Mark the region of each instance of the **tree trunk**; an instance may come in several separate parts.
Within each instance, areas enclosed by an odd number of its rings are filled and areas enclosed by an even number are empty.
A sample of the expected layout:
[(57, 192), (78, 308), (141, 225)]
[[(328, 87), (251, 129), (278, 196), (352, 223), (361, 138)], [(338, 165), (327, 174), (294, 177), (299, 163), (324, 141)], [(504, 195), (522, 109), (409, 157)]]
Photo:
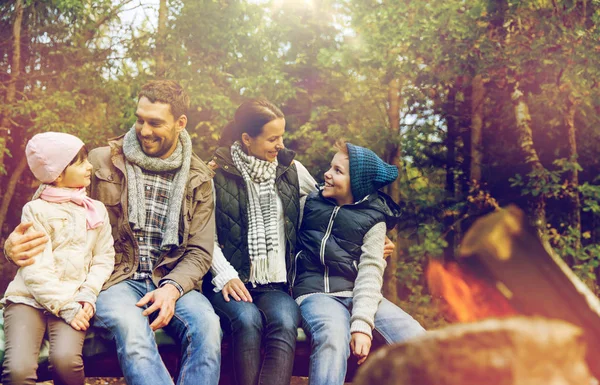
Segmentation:
[[(463, 87), (464, 99), (461, 104), (457, 109), (460, 111), (468, 111), (468, 113), (463, 113), (459, 116), (460, 120), (458, 144), (456, 157), (457, 163), (460, 167), (461, 172), (459, 176), (460, 188), (456, 195), (461, 199), (469, 194), (470, 186), (472, 146), (471, 134), (472, 118), (471, 110), (472, 108), (473, 91), (472, 87), (465, 86)], [(468, 78), (463, 82), (468, 84), (469, 80), (472, 84), (472, 79)]]
[[(457, 116), (458, 111), (456, 107), (456, 96), (459, 85), (455, 83), (450, 89), (448, 95), (445, 110), (447, 129), (447, 133), (445, 142), (446, 150), (446, 168), (445, 189), (449, 204), (456, 202), (455, 198), (456, 190), (455, 167), (456, 169), (456, 141), (460, 134), (460, 125)], [(456, 244), (455, 237), (457, 233), (454, 229), (456, 218), (450, 209), (444, 217), (444, 226), (447, 230), (446, 240), (447, 245), (444, 251), (444, 261), (449, 262), (454, 260), (454, 253)]]
[(471, 106), (472, 110), (471, 127), (471, 156), (470, 173), (469, 178), (471, 183), (478, 184), (481, 180), (482, 173), (481, 169), (483, 156), (482, 155), (482, 140), (483, 118), (483, 110), (485, 95), (485, 89), (483, 80), (481, 75), (477, 74), (472, 80), (472, 91)]
[[(21, 49), (21, 33), (23, 14), (23, 0), (16, 0), (15, 5), (15, 17), (12, 32), (13, 37), (12, 44), (12, 61), (4, 105), (10, 107), (16, 102), (16, 83), (20, 75)], [(4, 156), (5, 152), (8, 147), (8, 139), (10, 136), (11, 125), (10, 118), (11, 113), (7, 111), (3, 115), (0, 124), (0, 172), (6, 172), (4, 161)]]
[[(578, 169), (573, 168), (568, 177), (568, 197), (570, 201), (570, 209), (569, 218), (571, 227), (581, 234), (581, 207), (580, 198), (578, 190)], [(575, 120), (576, 104), (572, 97), (567, 97), (567, 112), (565, 118), (565, 122), (567, 127), (569, 148), (568, 152), (570, 161), (575, 162), (577, 161), (577, 154), (576, 135)], [(581, 247), (581, 242), (579, 237), (575, 245), (574, 245), (577, 250)]]
[[(519, 89), (517, 84), (514, 89), (511, 96), (513, 103), (521, 147), (524, 153), (526, 162), (532, 167), (532, 171), (546, 171), (541, 162), (533, 145), (532, 130), (530, 125), (531, 119), (524, 95)], [(542, 233), (545, 229), (546, 223), (545, 202), (543, 194), (539, 194), (530, 201), (530, 222)]]
[(22, 176), (27, 166), (26, 157), (22, 156), (16, 168), (12, 172), (9, 180), (5, 190), (2, 196), (2, 201), (0, 205), (0, 229), (2, 229), (6, 220), (8, 208), (12, 199), (18, 182)]
[[(387, 266), (384, 273), (383, 295), (392, 302), (396, 303), (398, 299), (397, 288), (397, 279), (396, 275), (400, 253), (400, 249), (397, 243), (398, 239), (398, 234), (396, 230), (393, 230), (390, 235), (391, 239), (396, 245), (395, 252), (387, 259)], [(388, 108), (387, 112), (391, 136), (391, 138), (399, 138), (400, 134), (400, 79), (392, 79), (388, 84)], [(386, 151), (386, 162), (397, 165), (401, 168), (401, 152), (400, 139), (396, 141), (392, 140), (388, 145)], [(392, 199), (397, 202), (401, 200), (400, 190), (399, 186), (401, 177), (391, 184), (388, 190)]]
[(159, 78), (164, 78), (166, 73), (165, 56), (166, 39), (167, 17), (168, 11), (167, 4), (167, 0), (160, 0), (159, 10), (158, 17), (158, 25), (156, 47), (156, 76)]

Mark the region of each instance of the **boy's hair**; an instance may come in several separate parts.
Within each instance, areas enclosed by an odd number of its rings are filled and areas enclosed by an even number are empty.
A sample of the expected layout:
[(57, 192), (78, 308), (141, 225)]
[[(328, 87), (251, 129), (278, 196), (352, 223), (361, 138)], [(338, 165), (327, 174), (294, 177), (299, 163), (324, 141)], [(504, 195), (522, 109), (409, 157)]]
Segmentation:
[(348, 156), (349, 154), (347, 146), (347, 141), (344, 139), (338, 139), (334, 144), (334, 149), (338, 152), (340, 152)]
[(182, 115), (186, 115), (190, 105), (190, 100), (189, 96), (181, 86), (176, 82), (172, 80), (155, 80), (144, 84), (138, 94), (138, 101), (143, 97), (145, 97), (153, 103), (160, 102), (158, 103), (169, 104), (171, 113), (176, 120)]

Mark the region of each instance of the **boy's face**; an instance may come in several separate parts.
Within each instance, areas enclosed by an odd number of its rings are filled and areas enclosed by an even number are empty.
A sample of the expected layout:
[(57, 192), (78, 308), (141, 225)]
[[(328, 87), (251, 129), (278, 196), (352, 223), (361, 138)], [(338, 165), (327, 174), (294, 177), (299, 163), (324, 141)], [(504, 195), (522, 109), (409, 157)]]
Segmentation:
[(350, 204), (354, 203), (354, 201), (351, 190), (349, 160), (348, 155), (339, 152), (334, 155), (332, 160), (330, 169), (324, 173), (325, 185), (322, 194), (324, 197), (334, 199), (338, 205)]
[(53, 184), (57, 187), (80, 188), (89, 186), (91, 180), (92, 166), (86, 157), (68, 166)]
[(169, 104), (157, 102), (153, 104), (147, 97), (141, 97), (138, 103), (136, 114), (137, 119), (135, 126), (137, 137), (143, 152), (150, 157), (167, 158), (175, 151), (177, 145), (179, 134), (185, 127), (187, 123), (187, 118), (184, 114), (177, 118), (174, 118)]

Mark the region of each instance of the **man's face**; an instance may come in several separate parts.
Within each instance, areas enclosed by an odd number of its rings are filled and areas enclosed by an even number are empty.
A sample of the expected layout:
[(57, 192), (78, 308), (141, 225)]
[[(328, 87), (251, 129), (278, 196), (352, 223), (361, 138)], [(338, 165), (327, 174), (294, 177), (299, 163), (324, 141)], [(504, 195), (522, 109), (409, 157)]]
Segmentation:
[(141, 97), (138, 103), (136, 113), (137, 120), (135, 126), (137, 137), (142, 149), (146, 155), (152, 157), (167, 158), (173, 153), (176, 148), (179, 134), (185, 127), (187, 123), (187, 119), (185, 115), (175, 118), (171, 112), (170, 105), (158, 102), (152, 103), (147, 97)]

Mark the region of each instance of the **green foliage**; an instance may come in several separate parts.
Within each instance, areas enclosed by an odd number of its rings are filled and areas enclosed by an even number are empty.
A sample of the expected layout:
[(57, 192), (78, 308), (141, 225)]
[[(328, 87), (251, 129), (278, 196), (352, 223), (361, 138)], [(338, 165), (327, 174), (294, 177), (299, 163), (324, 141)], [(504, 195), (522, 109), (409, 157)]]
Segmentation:
[[(73, 0), (25, 1), (21, 43), (21, 75), (11, 81), (12, 33), (16, 0), (0, 3), (0, 97), (6, 100), (9, 83), (17, 85), (15, 102), (0, 104), (0, 116), (10, 123), (11, 134), (0, 146), (0, 153), (7, 153), (0, 167), (8, 171), (0, 182), (2, 191), (22, 155), (25, 140), (36, 132), (54, 130), (76, 133), (92, 148), (106, 143), (106, 138), (124, 133), (133, 123), (137, 91), (144, 82), (155, 77), (157, 55), (165, 56), (166, 77), (179, 81), (192, 96), (188, 124), (196, 152), (207, 160), (216, 147), (221, 128), (231, 119), (238, 104), (251, 97), (265, 96), (281, 107), (286, 116), (286, 145), (297, 152), (297, 158), (320, 180), (333, 154), (332, 143), (340, 137), (367, 147), (401, 167), (397, 185), (407, 216), (401, 232), (403, 257), (397, 272), (403, 304), (413, 310), (424, 309), (428, 325), (443, 322), (428, 295), (422, 272), (428, 259), (450, 253), (468, 220), (484, 211), (494, 199), (503, 204), (517, 201), (522, 207), (541, 199), (546, 203), (547, 231), (552, 245), (585, 279), (597, 272), (600, 202), (598, 147), (600, 143), (600, 56), (600, 6), (598, 2), (485, 0), (365, 1), (332, 0), (282, 1), (169, 0), (165, 48), (156, 45), (155, 14), (133, 26), (125, 22), (124, 9), (138, 6), (137, 2), (105, 0), (86, 2)], [(472, 158), (473, 79), (477, 74), (484, 81), (481, 181), (468, 181)], [(528, 108), (533, 147), (542, 167), (531, 167), (531, 154), (525, 155), (511, 95), (518, 87)], [(31, 181), (26, 175), (17, 186), (15, 202), (21, 203), (30, 195)], [(576, 156), (567, 139), (567, 121), (572, 108), (576, 137)], [(581, 214), (581, 231), (570, 225), (575, 212)], [(8, 224), (18, 221), (19, 211), (10, 207)], [(578, 194), (582, 203), (578, 209), (565, 204)], [(140, 2), (138, 14), (158, 12)], [(568, 183), (574, 171), (579, 174), (579, 185)], [(399, 105), (397, 111), (391, 111), (392, 92)]]

